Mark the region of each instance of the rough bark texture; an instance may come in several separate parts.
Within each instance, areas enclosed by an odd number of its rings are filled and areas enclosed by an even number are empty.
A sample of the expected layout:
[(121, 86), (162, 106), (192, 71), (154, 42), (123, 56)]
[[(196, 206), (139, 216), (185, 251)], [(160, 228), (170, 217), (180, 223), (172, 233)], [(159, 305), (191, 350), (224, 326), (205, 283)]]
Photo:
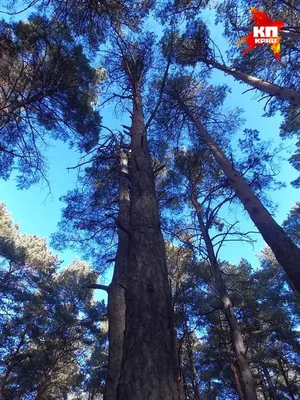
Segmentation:
[(300, 293), (300, 250), (293, 242), (282, 228), (278, 225), (241, 175), (234, 167), (223, 152), (219, 147), (214, 140), (207, 132), (205, 128), (201, 123), (189, 109), (185, 107), (184, 110), (193, 122), (199, 133), (201, 138), (204, 140), (211, 151), (216, 161), (227, 177), (231, 186), (242, 203), (247, 212), (266, 242), (272, 250), (277, 260), (286, 272), (294, 288)]
[(289, 102), (294, 105), (300, 105), (300, 92), (287, 88), (278, 86), (269, 82), (252, 76), (235, 69), (226, 66), (218, 63), (214, 61), (208, 61), (207, 64), (226, 73), (243, 82), (267, 94)]
[(174, 338), (173, 315), (171, 300), (171, 293), (168, 280), (164, 243), (160, 228), (160, 221), (154, 183), (154, 179), (148, 147), (141, 101), (138, 84), (133, 91), (133, 107), (131, 133), (131, 153), (129, 173), (131, 184), (130, 215), (131, 230), (130, 235), (130, 260), (126, 288), (126, 325), (124, 341), (122, 370), (118, 390), (118, 400), (179, 400), (179, 394), (177, 382), (176, 351)]
[(236, 389), (239, 396), (240, 400), (244, 400), (245, 399), (244, 397), (243, 390), (241, 385), (239, 372), (237, 367), (236, 364), (235, 360), (233, 360), (230, 354), (230, 350), (228, 345), (226, 345), (227, 347), (226, 351), (228, 355), (230, 362), (230, 366), (233, 376)]
[(119, 190), (118, 241), (118, 246), (114, 270), (113, 278), (108, 290), (108, 309), (109, 331), (108, 329), (109, 345), (108, 374), (105, 391), (105, 400), (116, 400), (117, 396), (117, 388), (121, 371), (125, 325), (125, 296), (126, 274), (128, 269), (129, 257), (129, 235), (128, 237), (129, 223), (130, 201), (128, 183), (128, 156), (122, 149), (120, 152), (120, 183)]
[(239, 392), (241, 386), (243, 395), (242, 399), (247, 400), (257, 400), (255, 384), (247, 357), (246, 348), (238, 322), (234, 312), (232, 303), (228, 295), (221, 272), (208, 231), (204, 223), (202, 216), (202, 209), (200, 203), (198, 202), (194, 189), (193, 192), (192, 201), (196, 212), (199, 225), (206, 247), (211, 268), (214, 286), (217, 295), (222, 302), (222, 308), (230, 329), (231, 337), (235, 354), (239, 378), (240, 381), (236, 389)]

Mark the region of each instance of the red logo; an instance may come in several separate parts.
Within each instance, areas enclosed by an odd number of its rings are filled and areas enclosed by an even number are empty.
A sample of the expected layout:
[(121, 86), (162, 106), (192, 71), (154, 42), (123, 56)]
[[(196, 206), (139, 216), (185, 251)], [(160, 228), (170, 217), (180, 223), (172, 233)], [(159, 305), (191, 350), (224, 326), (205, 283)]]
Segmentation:
[(284, 21), (277, 21), (273, 20), (265, 13), (253, 7), (251, 7), (252, 16), (254, 24), (253, 31), (236, 43), (239, 45), (243, 43), (247, 43), (247, 48), (243, 50), (243, 55), (254, 49), (257, 46), (268, 44), (275, 57), (279, 62), (280, 58), (280, 39), (279, 33), (284, 25)]

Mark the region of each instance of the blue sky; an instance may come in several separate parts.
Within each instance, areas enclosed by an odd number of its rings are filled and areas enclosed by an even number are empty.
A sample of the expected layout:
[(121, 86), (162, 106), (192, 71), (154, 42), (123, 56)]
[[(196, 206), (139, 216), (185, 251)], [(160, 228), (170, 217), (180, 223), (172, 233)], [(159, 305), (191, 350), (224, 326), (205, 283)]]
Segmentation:
[[(8, 182), (0, 181), (0, 201), (5, 201), (14, 221), (20, 224), (21, 233), (36, 234), (49, 240), (51, 233), (55, 232), (63, 204), (58, 199), (76, 185), (76, 170), (67, 171), (67, 168), (78, 163), (79, 155), (62, 142), (53, 142), (47, 151), (47, 156), (49, 163), (49, 169), (48, 176), (51, 183), (51, 194), (48, 193), (48, 188), (43, 185), (36, 185), (25, 191), (17, 190), (15, 182), (12, 178)], [(271, 139), (275, 146), (287, 147), (292, 142), (282, 141), (279, 137), (279, 126), (281, 122), (280, 114), (270, 118), (262, 117), (264, 102), (257, 103), (257, 95), (253, 91), (243, 94), (245, 90), (250, 89), (247, 85), (239, 83), (229, 76), (225, 77), (222, 72), (214, 71), (212, 82), (216, 84), (226, 83), (232, 88), (225, 105), (242, 107), (245, 111), (244, 116), (246, 120), (245, 127), (259, 130), (262, 139)], [(278, 207), (274, 215), (277, 222), (281, 223), (286, 217), (292, 205), (298, 200), (297, 191), (289, 183), (297, 177), (297, 172), (290, 166), (287, 160), (291, 154), (284, 148), (281, 155), (286, 159), (281, 164), (281, 170), (278, 178), (288, 185), (284, 188), (270, 195)], [(234, 243), (227, 244), (220, 253), (221, 258), (236, 264), (242, 256), (247, 259), (255, 266), (259, 264), (256, 255), (263, 249), (264, 243), (260, 236), (256, 234), (257, 242), (254, 248), (248, 244)], [(253, 225), (246, 213), (237, 208), (235, 218), (240, 221), (245, 230), (253, 230)], [(104, 124), (117, 127), (118, 123), (111, 108), (107, 108), (102, 113), (104, 117)], [(71, 251), (67, 251), (58, 255), (67, 265), (76, 256), (81, 256)], [(212, 34), (213, 38), (224, 52), (226, 44), (219, 30)]]
[[(5, 201), (14, 221), (20, 224), (21, 232), (26, 233), (37, 234), (42, 237), (48, 238), (56, 229), (63, 203), (59, 201), (60, 197), (76, 185), (76, 170), (66, 170), (71, 166), (78, 164), (79, 154), (69, 149), (67, 145), (60, 142), (53, 142), (46, 153), (49, 161), (49, 170), (48, 174), (51, 185), (51, 195), (45, 184), (32, 186), (29, 190), (17, 190), (14, 179), (5, 182), (0, 180), (0, 200)], [(263, 104), (259, 103), (254, 99), (253, 91), (242, 95), (242, 92), (248, 89), (246, 85), (237, 83), (230, 77), (226, 77), (220, 72), (215, 72), (212, 80), (216, 83), (228, 83), (233, 91), (228, 96), (226, 104), (232, 106), (240, 106), (246, 110), (244, 115), (246, 119), (245, 127), (260, 130), (262, 139), (272, 139), (275, 145), (282, 143), (285, 148), (289, 142), (279, 139), (279, 127), (281, 120), (279, 115), (272, 118), (262, 117), (263, 111)], [(280, 224), (285, 219), (292, 205), (298, 200), (297, 191), (290, 185), (290, 181), (297, 177), (297, 173), (289, 164), (287, 160), (290, 155), (286, 150), (281, 153), (286, 158), (281, 164), (281, 171), (278, 178), (287, 184), (286, 188), (281, 189), (280, 192), (270, 193), (271, 198), (279, 205), (274, 216)], [(263, 246), (263, 241), (257, 234), (256, 236), (259, 240), (254, 249), (249, 244), (228, 244), (221, 253), (221, 257), (233, 262), (238, 262), (241, 256), (247, 258), (252, 262), (256, 262), (255, 254), (258, 254)], [(243, 228), (252, 230), (253, 226), (246, 213), (242, 213), (237, 209), (236, 218), (243, 223)], [(59, 256), (68, 263), (78, 254), (68, 250)], [(105, 121), (106, 125), (117, 125), (112, 110), (110, 114), (105, 113)]]

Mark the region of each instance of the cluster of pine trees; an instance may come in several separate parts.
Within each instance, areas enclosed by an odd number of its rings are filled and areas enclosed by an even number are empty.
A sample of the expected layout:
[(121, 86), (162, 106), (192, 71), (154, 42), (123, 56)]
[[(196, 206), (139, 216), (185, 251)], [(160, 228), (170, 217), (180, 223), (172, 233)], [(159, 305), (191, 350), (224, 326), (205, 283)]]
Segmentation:
[[(300, 271), (300, 203), (295, 204), (281, 227), (274, 218), (274, 206), (268, 194), (283, 187), (276, 179), (277, 157), (262, 133), (243, 127), (242, 109), (228, 109), (226, 101), (231, 89), (222, 82), (212, 83), (211, 75), (216, 69), (248, 86), (264, 104), (266, 118), (282, 115), (281, 140), (292, 137), (297, 146), (289, 161), (299, 171), (300, 87), (299, 49), (300, 1), (247, 0), (215, 2), (208, 0), (147, 1), (143, 0), (11, 0), (2, 11), (6, 18), (0, 22), (0, 177), (6, 180), (14, 176), (19, 189), (27, 189), (41, 180), (48, 182), (46, 148), (49, 141), (62, 140), (80, 154), (77, 186), (62, 198), (64, 205), (58, 231), (52, 235), (52, 247), (59, 251), (73, 248), (84, 261), (75, 260), (67, 267), (48, 249), (45, 240), (33, 235), (21, 234), (4, 203), (0, 203), (0, 400), (34, 399), (121, 400), (241, 400), (298, 399), (300, 391), (299, 345)], [(252, 29), (250, 5), (268, 13), (272, 19), (286, 21), (281, 33), (281, 62), (277, 61), (267, 45), (261, 46), (243, 56), (236, 42)], [(237, 266), (220, 258), (220, 251), (231, 242), (253, 244), (258, 233), (267, 244), (260, 257), (260, 268), (254, 268), (241, 254)], [(203, 15), (209, 11), (224, 32), (228, 47), (226, 58), (211, 38), (209, 25)], [(258, 231), (250, 231), (235, 219), (237, 209), (249, 216)], [(107, 286), (96, 281), (110, 266), (113, 270), (111, 283)], [(117, 128), (104, 124), (105, 116), (114, 107)], [(96, 300), (99, 290), (107, 293), (107, 304)], [(297, 178), (291, 185), (299, 188), (300, 182)]]

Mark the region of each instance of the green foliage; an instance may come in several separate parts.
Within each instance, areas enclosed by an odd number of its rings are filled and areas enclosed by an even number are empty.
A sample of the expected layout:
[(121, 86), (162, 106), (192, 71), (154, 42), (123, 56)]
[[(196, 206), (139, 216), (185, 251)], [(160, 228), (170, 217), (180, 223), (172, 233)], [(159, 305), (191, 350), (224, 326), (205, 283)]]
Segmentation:
[[(273, 180), (274, 156), (268, 143), (261, 141), (257, 131), (246, 129), (235, 138), (241, 123), (241, 110), (223, 107), (230, 88), (224, 85), (209, 85), (210, 71), (206, 64), (218, 57), (200, 10), (213, 4), (207, 1), (178, 0), (156, 4), (152, 1), (86, 1), (36, 0), (38, 13), (20, 22), (1, 22), (0, 29), (1, 96), (0, 177), (7, 179), (15, 168), (19, 168), (19, 187), (27, 187), (45, 173), (46, 167), (42, 154), (48, 137), (63, 140), (83, 152), (82, 165), (89, 165), (79, 177), (77, 187), (62, 198), (65, 204), (58, 232), (51, 238), (57, 250), (73, 248), (95, 265), (94, 271), (84, 262), (76, 260), (66, 268), (60, 270), (60, 262), (48, 249), (45, 241), (33, 235), (22, 235), (11, 219), (4, 205), (0, 204), (0, 371), (3, 399), (31, 398), (97, 400), (101, 398), (106, 377), (107, 341), (106, 310), (104, 302), (96, 302), (88, 286), (98, 280), (95, 270), (103, 272), (115, 257), (117, 229), (123, 229), (118, 222), (120, 177), (126, 179), (129, 195), (132, 183), (118, 165), (123, 150), (129, 157), (129, 168), (135, 160), (130, 158), (130, 130), (125, 127), (124, 135), (107, 128), (108, 136), (99, 138), (101, 119), (95, 108), (98, 103), (102, 82), (106, 80), (107, 93), (103, 93), (104, 103), (114, 101), (123, 116), (141, 92), (145, 116), (150, 118), (147, 140), (152, 156), (152, 164), (163, 226), (167, 240), (167, 260), (172, 292), (180, 360), (186, 399), (198, 398), (227, 400), (237, 398), (233, 374), (234, 357), (229, 326), (213, 284), (207, 249), (193, 209), (195, 200), (199, 201), (206, 232), (211, 235), (217, 256), (226, 240), (254, 241), (237, 226), (230, 209), (236, 198), (229, 182), (203, 143), (185, 111), (189, 110), (197, 116), (264, 204), (270, 205), (266, 190), (282, 187)], [(247, 355), (261, 398), (272, 399), (274, 389), (279, 398), (286, 399), (299, 392), (299, 296), (292, 293), (285, 275), (267, 248), (261, 258), (261, 268), (255, 271), (245, 259), (236, 266), (219, 259), (222, 276), (234, 307), (243, 336), (248, 345)], [(298, 49), (292, 26), (282, 41), (282, 64), (276, 64), (269, 50), (261, 47), (243, 58), (235, 42), (251, 29), (249, 6), (273, 10), (270, 16), (297, 24), (297, 10), (288, 2), (278, 5), (271, 1), (228, 1), (217, 6), (217, 20), (224, 24), (226, 36), (232, 46), (228, 54), (232, 66), (281, 86), (299, 89)], [(299, 130), (299, 113), (296, 108), (271, 99), (267, 114), (271, 117), (278, 109), (285, 117), (280, 136), (290, 137)], [(144, 23), (152, 11), (170, 22), (159, 41)], [(283, 227), (299, 245), (299, 203), (291, 212)], [(100, 57), (105, 69), (92, 67), (87, 55)], [(297, 154), (292, 157), (292, 164), (298, 169), (300, 159)], [(49, 18), (42, 12), (46, 5)]]
[(58, 230), (52, 235), (51, 240), (52, 245), (58, 250), (69, 248), (76, 249), (84, 258), (93, 262), (99, 272), (103, 273), (105, 269), (109, 266), (107, 262), (115, 257), (116, 234), (116, 220), (118, 216), (119, 202), (119, 166), (118, 164), (121, 148), (115, 144), (116, 137), (108, 137), (106, 144), (92, 152), (92, 157), (87, 157), (85, 163), (88, 165), (80, 175), (78, 181), (77, 188), (69, 192), (61, 199), (65, 205), (62, 211), (62, 218), (58, 225)]
[(176, 62), (180, 65), (186, 66), (190, 65), (195, 67), (196, 64), (200, 61), (205, 61), (213, 58), (213, 54), (210, 48), (209, 38), (210, 34), (206, 25), (200, 19), (196, 19), (187, 22), (186, 31), (181, 34), (178, 32), (172, 32), (170, 39), (172, 44), (173, 56)]
[(84, 151), (89, 151), (98, 141), (101, 119), (98, 113), (93, 107), (98, 95), (98, 86), (104, 78), (102, 69), (93, 69), (83, 52), (82, 46), (75, 43), (66, 25), (60, 23), (56, 20), (49, 20), (44, 17), (32, 15), (24, 22), (9, 23), (1, 21), (0, 28), (2, 40), (5, 44), (0, 62), (3, 69), (1, 76), (1, 111), (0, 172), (3, 178), (7, 179), (14, 168), (19, 169), (19, 187), (26, 187), (30, 184), (35, 182), (45, 174), (45, 164), (42, 156), (48, 136), (66, 141)]
[[(281, 87), (287, 87), (299, 91), (300, 73), (299, 65), (298, 61), (299, 57), (299, 30), (297, 29), (300, 10), (297, 6), (299, 2), (279, 2), (272, 0), (262, 0), (252, 1), (248, 0), (234, 1), (229, 0), (221, 2), (217, 9), (217, 22), (222, 23), (225, 29), (225, 34), (231, 45), (228, 55), (232, 61), (233, 66), (242, 71), (266, 80)], [(260, 46), (242, 57), (240, 49), (236, 46), (236, 42), (249, 33), (253, 25), (251, 18), (250, 8), (251, 6), (267, 13), (272, 19), (285, 21), (285, 25), (281, 33), (281, 61), (277, 62), (271, 51), (265, 46)], [(267, 102), (269, 108), (266, 115), (273, 116), (279, 109), (283, 116), (284, 120), (281, 126), (281, 137), (299, 136), (299, 107), (290, 105), (274, 98)], [(296, 154), (290, 159), (291, 163), (297, 170), (299, 169), (298, 154), (298, 149), (299, 145), (297, 144)], [(296, 187), (299, 185), (299, 178), (294, 183)]]
[(283, 226), (294, 242), (298, 245), (300, 244), (300, 203), (296, 203), (292, 208), (286, 220), (284, 221)]
[[(243, 335), (248, 345), (247, 355), (250, 360), (253, 374), (257, 383), (258, 393), (263, 394), (269, 399), (270, 385), (273, 385), (279, 398), (289, 398), (290, 393), (296, 394), (299, 389), (299, 355), (299, 319), (295, 316), (299, 314), (300, 298), (288, 288), (280, 266), (276, 262), (269, 250), (265, 250), (261, 263), (262, 268), (255, 272), (244, 259), (238, 266), (222, 264), (223, 278), (230, 293), (241, 327)], [(169, 271), (172, 283), (178, 342), (180, 346), (181, 363), (186, 393), (192, 398), (195, 394), (195, 379), (191, 369), (194, 365), (201, 395), (205, 398), (228, 399), (238, 398), (236, 393), (226, 347), (231, 345), (228, 325), (221, 313), (221, 304), (209, 287), (210, 278), (205, 271), (207, 267), (204, 263), (197, 262), (192, 252), (181, 247), (167, 245)], [(188, 352), (189, 346), (192, 351), (192, 361)], [(271, 380), (265, 375), (267, 370)]]
[[(1, 245), (0, 280), (1, 302), (0, 325), (0, 349), (1, 361), (0, 365), (1, 391), (3, 399), (31, 398), (35, 394), (38, 398), (57, 399), (64, 399), (69, 395), (76, 393), (82, 399), (84, 387), (91, 385), (89, 372), (94, 370), (94, 352), (98, 353), (97, 366), (106, 362), (105, 346), (106, 335), (99, 321), (106, 312), (104, 304), (93, 301), (93, 291), (87, 287), (97, 281), (97, 275), (86, 263), (76, 260), (69, 266), (61, 270), (58, 269), (59, 263), (56, 257), (51, 254), (47, 248), (45, 241), (35, 236), (21, 235), (11, 220), (3, 204), (0, 219)], [(96, 399), (103, 389), (101, 385), (93, 385), (93, 398)], [(99, 369), (96, 376), (103, 380), (105, 373)], [(9, 243), (9, 247), (5, 247), (5, 243)]]
[(12, 0), (4, 5), (10, 10), (12, 5), (18, 10), (24, 7), (35, 10), (42, 14), (47, 7), (51, 10), (51, 13), (54, 18), (70, 27), (74, 36), (79, 37), (83, 37), (86, 46), (93, 52), (98, 49), (99, 45), (106, 41), (109, 35), (124, 30), (139, 31), (142, 20), (150, 13), (155, 4), (154, 0), (149, 1), (143, 0), (129, 0), (111, 1), (101, 0), (85, 1), (79, 2), (75, 0), (68, 1), (67, 5), (63, 0), (41, 0), (29, 1)]

